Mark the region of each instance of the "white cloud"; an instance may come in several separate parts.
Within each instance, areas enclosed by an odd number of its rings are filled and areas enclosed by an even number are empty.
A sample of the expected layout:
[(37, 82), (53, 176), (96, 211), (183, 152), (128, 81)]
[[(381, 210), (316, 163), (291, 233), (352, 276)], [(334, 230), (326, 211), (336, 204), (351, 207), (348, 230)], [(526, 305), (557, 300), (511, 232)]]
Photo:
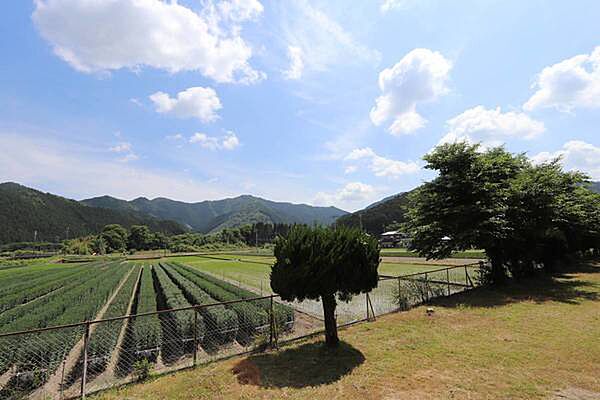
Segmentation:
[(213, 151), (218, 150), (232, 150), (239, 146), (240, 142), (238, 138), (234, 133), (230, 131), (226, 136), (220, 138), (212, 136), (209, 136), (203, 133), (196, 133), (190, 137), (189, 142), (198, 144), (202, 147)]
[(248, 62), (252, 55), (252, 50), (242, 37), (239, 23), (262, 13), (262, 5), (256, 1), (228, 1), (216, 8), (210, 1), (206, 3), (203, 12), (199, 14), (174, 1), (168, 2), (157, 0), (122, 0), (92, 1), (70, 0), (35, 0), (35, 9), (32, 16), (33, 21), (43, 38), (51, 44), (55, 54), (78, 71), (89, 73), (122, 69), (137, 70), (145, 66), (166, 70), (172, 73), (183, 71), (197, 71), (218, 82), (254, 83), (264, 78), (265, 74), (253, 69)]
[(382, 93), (376, 100), (376, 105), (371, 109), (370, 116), (372, 122), (377, 126), (382, 125), (385, 121), (393, 119), (392, 123), (388, 128), (388, 132), (394, 135), (399, 135), (411, 133), (423, 127), (427, 121), (415, 111), (417, 104), (433, 101), (449, 92), (446, 85), (452, 65), (450, 61), (441, 54), (424, 48), (417, 48), (408, 53), (393, 67), (384, 69), (379, 75), (378, 85)]
[(177, 134), (169, 135), (166, 136), (166, 139), (169, 140), (177, 141), (185, 139), (184, 138), (184, 136), (182, 134), (178, 133)]
[(219, 118), (217, 113), (222, 107), (221, 103), (214, 89), (201, 87), (192, 87), (178, 93), (174, 99), (167, 94), (162, 92), (157, 92), (148, 97), (154, 103), (156, 112), (170, 114), (182, 118), (196, 118), (205, 123), (212, 122)]
[(290, 0), (281, 3), (279, 16), (280, 24), (280, 35), (290, 56), (290, 48), (301, 49), (294, 52), (301, 55), (303, 72), (310, 71), (323, 72), (341, 63), (345, 65), (365, 63), (375, 65), (379, 63), (381, 55), (378, 51), (371, 49), (360, 43), (334, 19), (322, 10), (305, 0)]
[(125, 142), (121, 142), (114, 146), (109, 149), (112, 152), (122, 153), (123, 152), (127, 152), (131, 151), (132, 147), (131, 143)]
[[(117, 153), (128, 153), (117, 159), (121, 162), (127, 162), (139, 160), (139, 156), (133, 152), (132, 144), (128, 142), (121, 142), (111, 147), (110, 146), (109, 151)], [(120, 133), (116, 137), (121, 137), (121, 133)]]
[[(221, 186), (210, 185), (203, 181), (196, 182), (184, 174), (174, 173), (146, 166), (142, 167), (107, 160), (97, 159), (98, 154), (94, 148), (80, 146), (68, 143), (62, 140), (52, 140), (37, 136), (30, 136), (19, 133), (8, 133), (0, 132), (0, 140), (3, 150), (0, 154), (0, 181), (13, 181), (70, 197), (83, 198), (109, 194), (120, 198), (131, 199), (141, 196), (151, 197), (167, 197), (183, 201), (195, 201), (220, 198), (233, 195), (235, 192), (224, 191)], [(21, 151), (26, 148), (26, 152)]]
[(344, 172), (346, 174), (351, 174), (357, 171), (359, 167), (355, 166), (352, 165), (350, 166), (345, 167)]
[(545, 68), (537, 75), (534, 86), (537, 90), (534, 94), (524, 105), (524, 109), (529, 111), (541, 108), (555, 108), (561, 111), (571, 111), (576, 108), (600, 108), (600, 45), (590, 54), (578, 55)]
[(380, 10), (383, 14), (393, 10), (405, 10), (425, 0), (420, 0), (416, 2), (413, 0), (383, 0), (380, 6)]
[(237, 22), (242, 22), (242, 21), (255, 19), (263, 13), (264, 8), (260, 2), (256, 0), (230, 0), (228, 1), (220, 1), (217, 6), (222, 16), (227, 19)]
[(498, 146), (504, 144), (507, 139), (515, 138), (520, 139), (532, 139), (538, 136), (545, 131), (544, 123), (536, 120), (523, 113), (510, 111), (503, 113), (499, 106), (495, 109), (487, 109), (480, 105), (465, 111), (459, 115), (447, 121), (448, 132), (440, 141), (440, 143), (450, 143), (460, 141), (465, 141), (471, 143), (480, 143), (485, 147)]
[(342, 208), (354, 208), (358, 205), (362, 205), (366, 202), (372, 201), (378, 192), (373, 186), (359, 182), (351, 182), (334, 192), (318, 192), (313, 200), (313, 204), (326, 206), (335, 205)]
[(600, 147), (594, 145), (580, 140), (573, 140), (564, 144), (562, 149), (555, 152), (541, 152), (531, 158), (534, 163), (539, 163), (548, 162), (561, 156), (561, 161), (565, 168), (569, 170), (577, 170), (589, 174), (593, 180), (600, 180)]
[(289, 68), (282, 73), (286, 79), (300, 79), (302, 75), (304, 67), (302, 48), (295, 46), (288, 46), (288, 57), (290, 61)]
[(228, 150), (232, 150), (239, 146), (240, 144), (238, 137), (232, 132), (229, 132), (223, 140), (222, 139), (221, 145), (224, 149)]
[(369, 159), (369, 168), (377, 177), (397, 177), (402, 175), (415, 173), (419, 171), (420, 169), (419, 165), (413, 161), (405, 162), (390, 159), (377, 155), (371, 148), (368, 147), (364, 148), (358, 148), (351, 151), (344, 159), (354, 161), (364, 159)]
[(132, 152), (129, 153), (118, 159), (118, 161), (126, 163), (131, 161), (135, 161), (139, 159), (139, 156), (136, 154)]

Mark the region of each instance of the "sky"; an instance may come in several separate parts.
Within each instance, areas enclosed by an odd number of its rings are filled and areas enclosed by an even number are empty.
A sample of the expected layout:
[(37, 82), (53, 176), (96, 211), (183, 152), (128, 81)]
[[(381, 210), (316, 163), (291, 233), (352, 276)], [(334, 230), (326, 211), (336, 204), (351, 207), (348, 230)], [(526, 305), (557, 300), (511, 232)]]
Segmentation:
[(466, 140), (486, 147), (504, 145), (511, 152), (524, 152), (537, 164), (560, 156), (566, 169), (578, 169), (600, 181), (600, 1), (500, 1), (366, 0), (362, 1), (272, 0), (179, 0), (15, 0), (1, 2), (0, 22), (0, 181), (13, 181), (77, 200), (106, 194), (125, 199), (164, 197), (191, 202), (250, 194), (274, 200), (357, 210), (386, 196), (412, 189), (435, 175), (423, 168), (422, 156), (441, 143)]

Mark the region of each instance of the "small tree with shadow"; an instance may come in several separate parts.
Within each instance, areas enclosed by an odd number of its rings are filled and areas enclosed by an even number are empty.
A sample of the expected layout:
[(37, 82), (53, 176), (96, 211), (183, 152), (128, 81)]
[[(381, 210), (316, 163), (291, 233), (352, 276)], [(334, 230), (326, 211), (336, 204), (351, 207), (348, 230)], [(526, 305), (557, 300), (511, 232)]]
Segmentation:
[(320, 227), (294, 226), (286, 237), (277, 239), (274, 252), (276, 260), (271, 272), (271, 288), (284, 300), (289, 301), (309, 299), (315, 300), (322, 299), (326, 334), (326, 344), (331, 347), (336, 347), (339, 342), (335, 315), (336, 297), (342, 301), (348, 301), (355, 295), (371, 291), (378, 284), (379, 246), (376, 239), (356, 229), (344, 227), (335, 229)]

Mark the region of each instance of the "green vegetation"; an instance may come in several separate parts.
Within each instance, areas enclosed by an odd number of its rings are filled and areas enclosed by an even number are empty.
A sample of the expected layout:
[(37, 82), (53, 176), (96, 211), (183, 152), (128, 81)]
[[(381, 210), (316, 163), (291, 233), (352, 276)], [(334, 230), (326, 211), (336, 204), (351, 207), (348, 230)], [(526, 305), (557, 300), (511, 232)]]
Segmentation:
[(369, 292), (378, 285), (379, 246), (377, 240), (357, 229), (341, 227), (334, 229), (315, 227), (295, 226), (290, 232), (288, 236), (277, 240), (275, 250), (276, 263), (272, 266), (271, 279), (271, 286), (274, 292), (280, 295), (283, 300), (292, 301), (296, 300), (301, 301), (305, 299), (322, 300), (326, 333), (326, 344), (331, 347), (336, 347), (339, 343), (335, 314), (336, 304), (336, 296), (343, 301), (349, 301), (353, 295)]
[[(237, 339), (243, 342), (248, 335), (253, 335), (257, 333), (258, 329), (268, 324), (269, 318), (267, 314), (263, 309), (253, 302), (241, 302), (227, 305), (227, 308), (235, 312), (238, 318), (239, 329)], [(173, 262), (170, 266), (183, 276), (195, 284), (211, 297), (221, 302), (234, 301), (240, 298), (233, 292), (227, 290), (220, 285), (216, 284), (211, 277), (196, 270)]]
[[(91, 266), (73, 278), (70, 286), (59, 292), (55, 292), (35, 303), (30, 303), (25, 306), (9, 310), (0, 317), (0, 332), (14, 331), (38, 328), (55, 325), (64, 325), (94, 319), (99, 311), (105, 304), (118, 284), (129, 270), (129, 266), (124, 266), (119, 263)], [(45, 368), (44, 375), (50, 376), (62, 360), (64, 355), (69, 351), (82, 335), (82, 327), (73, 328), (73, 334), (66, 336), (64, 331), (47, 331), (37, 334), (34, 339), (27, 340), (22, 337), (9, 337), (2, 340), (2, 348), (12, 348), (17, 350), (5, 358), (0, 359), (0, 374), (6, 371), (15, 360), (28, 360), (29, 364), (26, 368), (36, 369)], [(18, 347), (13, 341), (19, 341)]]
[[(200, 308), (198, 311), (202, 316), (206, 324), (207, 337), (208, 345), (228, 343), (234, 340), (237, 334), (239, 328), (237, 316), (232, 310), (227, 309), (222, 305), (215, 305), (215, 306)], [(202, 305), (216, 303), (217, 301), (212, 298), (191, 281), (186, 278), (167, 264), (161, 264), (161, 266), (167, 273), (172, 280), (177, 284), (191, 304), (196, 305)]]
[(491, 262), (490, 281), (495, 283), (504, 281), (508, 273), (517, 278), (532, 275), (540, 266), (551, 271), (555, 264), (570, 255), (580, 255), (586, 252), (600, 253), (600, 196), (586, 188), (587, 177), (577, 172), (564, 172), (558, 160), (535, 166), (523, 155), (514, 155), (501, 148), (496, 148), (480, 151), (479, 146), (458, 143), (439, 146), (424, 157), (427, 169), (439, 171), (438, 177), (422, 186), (411, 195), (409, 230), (412, 236), (411, 249), (428, 258), (446, 258), (456, 251), (463, 251), (475, 248), (484, 249)]
[[(198, 341), (202, 341), (206, 330), (204, 322), (201, 316), (195, 315), (195, 310), (184, 310), (171, 313), (163, 317), (172, 319), (171, 323), (165, 323), (167, 329), (171, 331), (167, 336), (172, 340), (176, 338), (183, 343), (184, 339), (193, 339), (196, 334)], [(190, 307), (191, 305), (177, 285), (171, 280), (162, 267), (155, 265), (153, 269), (159, 289), (159, 309), (174, 309)], [(177, 347), (180, 349), (183, 347), (180, 343)], [(197, 317), (197, 323), (194, 322)]]
[(425, 305), (406, 312), (377, 317), (377, 321), (355, 325), (340, 332), (343, 345), (333, 351), (324, 347), (316, 338), (284, 346), (279, 352), (244, 356), (153, 379), (148, 383), (111, 390), (98, 396), (99, 400), (131, 399), (136, 400), (156, 399), (171, 400), (188, 398), (229, 400), (242, 398), (272, 400), (286, 398), (301, 400), (327, 399), (368, 400), (392, 398), (405, 399), (436, 399), (541, 400), (569, 397), (556, 395), (560, 391), (600, 392), (600, 334), (597, 329), (600, 300), (600, 267), (584, 266), (579, 271), (565, 272), (559, 277), (527, 280), (502, 288), (483, 288), (435, 302), (433, 316), (427, 316)]
[[(132, 325), (134, 347), (136, 348), (136, 357), (143, 358), (148, 358), (152, 361), (155, 361), (158, 354), (157, 350), (161, 344), (162, 333), (160, 321), (157, 315), (151, 314), (152, 315), (141, 316), (134, 319)], [(143, 268), (137, 296), (136, 307), (135, 313), (138, 314), (148, 313), (158, 311), (152, 271), (152, 266), (145, 265)]]
[[(380, 254), (384, 257), (420, 257), (418, 252), (412, 251), (407, 249), (397, 248), (382, 248)], [(469, 250), (465, 251), (461, 251), (453, 252), (450, 256), (450, 258), (470, 258), (474, 259), (474, 263), (478, 259), (484, 259), (486, 256), (484, 250)]]
[[(106, 367), (116, 346), (122, 328), (126, 321), (122, 319), (101, 323), (96, 325), (90, 339), (88, 353), (88, 376), (94, 375), (103, 371)], [(140, 275), (141, 270), (141, 266), (134, 266), (120, 289), (108, 307), (102, 318), (103, 319), (108, 319), (126, 315)], [(76, 368), (75, 371), (81, 372), (81, 368)]]
[(136, 212), (152, 215), (162, 219), (175, 221), (194, 230), (205, 234), (218, 232), (224, 229), (238, 228), (242, 226), (260, 223), (272, 225), (281, 224), (311, 224), (316, 223), (328, 225), (334, 222), (336, 218), (347, 213), (334, 207), (315, 207), (302, 204), (295, 204), (275, 202), (247, 195), (234, 198), (194, 203), (186, 203), (163, 198), (150, 200), (142, 197), (131, 201), (127, 201), (105, 196), (85, 200), (81, 202), (87, 205), (126, 212)]
[(407, 221), (407, 210), (409, 193), (400, 193), (400, 194), (387, 198), (364, 209), (347, 215), (342, 216), (336, 220), (336, 224), (350, 227), (359, 228), (361, 227), (367, 232), (373, 235), (378, 235), (388, 230), (392, 230), (393, 225), (403, 223)]
[(171, 221), (162, 221), (145, 214), (133, 211), (119, 211), (103, 208), (87, 206), (79, 202), (32, 189), (13, 183), (0, 183), (0, 219), (2, 226), (0, 233), (0, 244), (16, 242), (37, 241), (55, 243), (67, 238), (82, 237), (99, 232), (100, 228), (108, 224), (117, 223), (127, 227), (134, 225), (147, 225), (154, 231), (159, 231), (168, 234), (182, 233), (186, 230), (180, 225)]

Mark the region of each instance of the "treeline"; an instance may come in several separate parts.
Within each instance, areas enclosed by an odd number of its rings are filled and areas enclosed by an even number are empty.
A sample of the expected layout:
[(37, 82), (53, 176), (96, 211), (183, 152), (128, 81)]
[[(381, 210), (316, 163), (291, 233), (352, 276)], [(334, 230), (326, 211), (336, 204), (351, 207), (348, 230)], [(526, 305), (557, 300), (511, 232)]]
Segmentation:
[(226, 247), (261, 246), (267, 245), (273, 242), (277, 236), (285, 236), (289, 231), (292, 225), (282, 224), (273, 224), (258, 223), (250, 225), (246, 225), (238, 228), (227, 228), (212, 234), (190, 233), (168, 236), (160, 232), (154, 232), (146, 225), (134, 225), (129, 230), (118, 224), (106, 225), (98, 235), (91, 235), (62, 242), (61, 252), (68, 254), (78, 254), (82, 255), (114, 253), (164, 249), (174, 253), (185, 252), (191, 252), (207, 250), (216, 250)]
[(412, 235), (411, 248), (427, 258), (445, 258), (455, 251), (462, 251), (474, 248), (484, 249), (492, 264), (487, 277), (491, 282), (501, 282), (508, 277), (519, 278), (532, 275), (537, 270), (554, 270), (557, 265), (574, 257), (600, 254), (600, 195), (590, 190), (589, 177), (579, 172), (567, 172), (562, 169), (560, 159), (541, 164), (533, 164), (525, 155), (509, 153), (502, 147), (483, 150), (477, 145), (459, 143), (439, 146), (424, 157), (426, 168), (439, 172), (437, 178), (424, 184), (411, 194), (407, 228)]

